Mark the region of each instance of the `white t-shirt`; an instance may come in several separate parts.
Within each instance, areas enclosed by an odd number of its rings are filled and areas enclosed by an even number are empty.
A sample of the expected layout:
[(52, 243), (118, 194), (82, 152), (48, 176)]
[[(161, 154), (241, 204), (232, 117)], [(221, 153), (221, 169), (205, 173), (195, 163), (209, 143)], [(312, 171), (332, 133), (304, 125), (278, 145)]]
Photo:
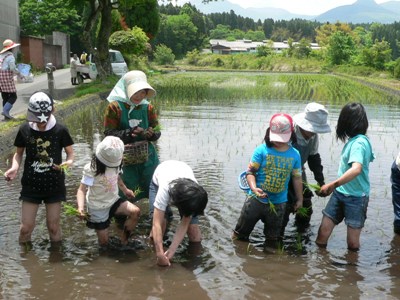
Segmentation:
[(400, 170), (400, 152), (399, 152), (396, 158), (396, 164), (398, 169)]
[(179, 161), (172, 160), (168, 160), (159, 164), (154, 173), (152, 179), (153, 183), (159, 187), (154, 203), (154, 207), (161, 210), (161, 211), (165, 211), (170, 201), (169, 188), (169, 184), (174, 180), (180, 178), (185, 178), (190, 179), (197, 183), (193, 172), (190, 166), (183, 162)]
[(91, 164), (87, 163), (84, 168), (81, 183), (88, 186), (88, 190), (86, 196), (86, 200), (87, 206), (93, 209), (103, 209), (111, 207), (119, 198), (118, 191), (118, 184), (119, 168), (106, 168), (105, 174), (101, 175), (95, 176), (95, 172), (91, 168)]

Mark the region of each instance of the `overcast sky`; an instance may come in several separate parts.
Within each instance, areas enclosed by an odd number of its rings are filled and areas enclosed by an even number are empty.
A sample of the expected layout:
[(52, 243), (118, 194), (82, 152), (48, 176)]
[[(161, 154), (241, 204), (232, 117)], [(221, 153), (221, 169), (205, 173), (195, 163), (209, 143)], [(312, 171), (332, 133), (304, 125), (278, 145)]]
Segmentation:
[[(292, 13), (310, 15), (318, 15), (338, 6), (353, 4), (357, 0), (228, 0), (228, 1), (239, 5), (244, 8), (253, 7), (271, 7), (282, 8)], [(177, 0), (177, 3), (180, 5), (186, 2), (190, 2), (190, 0)], [(391, 0), (375, 0), (376, 4), (380, 4)], [(396, 1), (400, 1), (400, 0), (393, 0)]]

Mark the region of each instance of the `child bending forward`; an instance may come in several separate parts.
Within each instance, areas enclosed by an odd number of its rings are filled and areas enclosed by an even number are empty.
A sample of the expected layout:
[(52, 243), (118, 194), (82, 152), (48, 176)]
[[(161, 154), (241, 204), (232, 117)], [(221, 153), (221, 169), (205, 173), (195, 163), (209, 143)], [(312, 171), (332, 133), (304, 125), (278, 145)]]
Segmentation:
[(128, 239), (132, 230), (136, 227), (140, 213), (140, 209), (135, 205), (126, 200), (119, 199), (118, 190), (119, 187), (126, 197), (131, 198), (135, 196), (133, 191), (127, 188), (123, 182), (120, 176), (124, 147), (122, 140), (117, 137), (111, 136), (107, 136), (98, 145), (91, 162), (85, 165), (80, 186), (77, 192), (77, 197), (78, 211), (83, 219), (86, 215), (84, 208), (86, 203), (88, 216), (87, 219), (87, 227), (91, 228), (96, 230), (98, 241), (101, 246), (107, 246), (109, 238), (108, 229), (113, 216), (118, 215), (127, 216), (121, 236), (121, 243), (125, 245), (128, 243)]

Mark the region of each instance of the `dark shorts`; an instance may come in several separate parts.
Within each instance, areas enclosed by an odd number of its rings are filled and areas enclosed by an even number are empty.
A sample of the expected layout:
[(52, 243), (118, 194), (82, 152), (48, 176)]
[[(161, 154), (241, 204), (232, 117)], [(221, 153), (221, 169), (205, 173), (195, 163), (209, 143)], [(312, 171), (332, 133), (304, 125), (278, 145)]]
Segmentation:
[(3, 101), (3, 107), (7, 101), (8, 102), (11, 104), (14, 104), (16, 102), (17, 98), (17, 93), (1, 92), (2, 97)]
[(252, 197), (247, 197), (241, 211), (241, 214), (238, 221), (234, 231), (239, 238), (246, 240), (248, 239), (256, 224), (260, 219), (264, 224), (264, 234), (266, 239), (277, 239), (280, 237), (283, 218), (286, 208), (287, 203), (274, 204), (274, 209), (271, 208), (270, 204), (262, 203), (256, 199)]
[(363, 197), (347, 196), (335, 190), (334, 191), (325, 208), (322, 212), (327, 217), (331, 219), (336, 225), (345, 220), (345, 224), (350, 227), (356, 229), (360, 229), (364, 227), (365, 221), (367, 217), (367, 210), (369, 199), (369, 197), (365, 196)]
[(39, 204), (43, 203), (47, 204), (60, 202), (65, 201), (66, 201), (66, 199), (65, 195), (59, 195), (45, 196), (25, 195), (21, 194), (19, 199), (23, 201), (30, 202), (30, 203)]
[[(114, 216), (117, 216), (116, 213), (117, 210), (121, 204), (127, 201), (126, 199), (118, 199), (111, 207), (109, 211), (109, 215), (107, 220), (103, 222), (91, 222), (90, 220), (86, 222), (87, 227), (93, 229), (98, 230), (102, 230), (106, 229), (110, 226), (111, 220)], [(117, 215), (119, 216), (117, 217), (122, 217), (123, 220), (119, 220), (125, 222), (126, 218), (126, 216)]]

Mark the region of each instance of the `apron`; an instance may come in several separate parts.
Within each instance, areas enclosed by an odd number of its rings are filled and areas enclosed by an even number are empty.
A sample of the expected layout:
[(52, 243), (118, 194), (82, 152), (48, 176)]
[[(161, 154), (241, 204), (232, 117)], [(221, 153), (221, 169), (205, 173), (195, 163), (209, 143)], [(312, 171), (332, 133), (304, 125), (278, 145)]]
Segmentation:
[[(159, 163), (159, 159), (154, 145), (150, 142), (148, 142), (148, 160), (142, 163), (127, 165), (123, 167), (123, 171), (122, 178), (126, 186), (130, 189), (134, 191), (138, 188), (140, 188), (142, 192), (135, 197), (135, 201), (144, 198), (148, 198), (149, 192), (149, 186), (154, 172)], [(129, 113), (129, 111), (122, 102), (118, 101), (119, 106), (122, 112), (119, 127), (120, 130), (132, 128), (136, 126), (146, 129), (149, 127), (148, 116), (148, 104), (142, 104), (133, 109)], [(121, 191), (120, 193), (120, 197), (125, 199), (126, 198)]]

